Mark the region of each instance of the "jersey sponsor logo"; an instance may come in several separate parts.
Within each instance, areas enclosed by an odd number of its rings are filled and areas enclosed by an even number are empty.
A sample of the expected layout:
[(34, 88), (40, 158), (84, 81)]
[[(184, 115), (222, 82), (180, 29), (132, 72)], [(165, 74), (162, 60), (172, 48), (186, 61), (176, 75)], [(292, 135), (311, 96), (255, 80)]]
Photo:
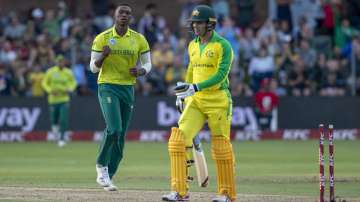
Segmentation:
[(112, 49), (111, 54), (120, 55), (126, 56), (130, 56), (135, 54), (135, 51), (133, 50), (128, 50), (124, 49), (126, 50), (113, 50)]
[(112, 101), (111, 97), (107, 97), (107, 103), (111, 104), (112, 102)]
[(214, 65), (213, 64), (201, 63), (194, 63), (193, 66), (195, 68), (214, 68)]
[(109, 40), (109, 44), (114, 45), (116, 44), (116, 40), (114, 38), (110, 38)]

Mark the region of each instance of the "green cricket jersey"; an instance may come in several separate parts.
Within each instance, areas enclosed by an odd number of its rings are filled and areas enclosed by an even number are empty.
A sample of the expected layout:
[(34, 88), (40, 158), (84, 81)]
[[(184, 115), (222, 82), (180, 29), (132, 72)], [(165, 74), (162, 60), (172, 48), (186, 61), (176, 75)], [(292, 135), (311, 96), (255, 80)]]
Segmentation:
[[(62, 71), (58, 66), (54, 66), (54, 67), (49, 68), (46, 72), (44, 79), (42, 81), (42, 86), (44, 89), (48, 94), (48, 102), (51, 104), (55, 104), (59, 103), (68, 102), (70, 98), (69, 96), (69, 92), (73, 92), (76, 87), (76, 81), (71, 70), (67, 68), (63, 68)], [(57, 92), (57, 95), (54, 95), (53, 92)]]
[(186, 82), (191, 83), (197, 84), (200, 90), (210, 90), (227, 89), (229, 86), (228, 75), (232, 64), (233, 58), (233, 52), (232, 48), (230, 44), (227, 40), (220, 36), (214, 31), (210, 40), (207, 44), (200, 44), (200, 38), (198, 37), (191, 41), (188, 47), (188, 52), (190, 60), (189, 63), (186, 78)]
[(128, 29), (124, 36), (118, 35), (114, 26), (96, 36), (93, 43), (92, 50), (98, 52), (102, 52), (103, 47), (107, 45), (110, 47), (111, 51), (110, 55), (105, 59), (100, 70), (98, 78), (98, 84), (105, 83), (127, 85), (132, 85), (136, 82), (136, 78), (129, 73), (129, 69), (135, 66), (137, 62), (140, 55), (149, 51), (149, 46), (144, 36), (140, 34), (129, 28)]

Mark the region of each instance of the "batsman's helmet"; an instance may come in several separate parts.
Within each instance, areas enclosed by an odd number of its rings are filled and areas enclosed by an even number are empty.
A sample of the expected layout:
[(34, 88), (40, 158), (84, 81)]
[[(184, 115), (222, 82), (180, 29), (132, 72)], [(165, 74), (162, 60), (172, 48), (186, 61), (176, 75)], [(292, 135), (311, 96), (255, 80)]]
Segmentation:
[(191, 16), (189, 20), (191, 22), (211, 22), (216, 23), (216, 18), (214, 10), (210, 7), (206, 5), (197, 5), (193, 10), (191, 14)]

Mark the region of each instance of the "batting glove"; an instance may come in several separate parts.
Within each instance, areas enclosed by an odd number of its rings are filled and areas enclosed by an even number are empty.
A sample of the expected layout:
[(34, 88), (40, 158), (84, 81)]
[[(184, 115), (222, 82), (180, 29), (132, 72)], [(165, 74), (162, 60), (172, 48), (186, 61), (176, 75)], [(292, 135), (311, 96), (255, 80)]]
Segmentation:
[(195, 95), (193, 94), (199, 90), (197, 85), (196, 84), (192, 84), (184, 83), (180, 85), (179, 85), (174, 88), (175, 93), (178, 98), (182, 98), (183, 99), (189, 96)]

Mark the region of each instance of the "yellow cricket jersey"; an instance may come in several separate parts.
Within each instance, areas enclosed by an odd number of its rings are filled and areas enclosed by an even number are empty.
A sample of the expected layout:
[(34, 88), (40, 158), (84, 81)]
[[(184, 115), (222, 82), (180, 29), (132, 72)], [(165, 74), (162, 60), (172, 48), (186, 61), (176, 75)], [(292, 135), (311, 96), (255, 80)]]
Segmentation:
[(118, 35), (114, 26), (96, 36), (93, 43), (92, 51), (98, 52), (102, 52), (103, 47), (107, 45), (110, 47), (111, 51), (110, 55), (105, 59), (100, 70), (98, 78), (98, 83), (106, 83), (127, 85), (131, 85), (136, 82), (136, 78), (129, 73), (129, 69), (135, 66), (137, 62), (140, 55), (149, 51), (149, 46), (144, 36), (129, 28), (128, 29), (124, 36)]
[(191, 41), (188, 47), (189, 63), (186, 78), (186, 82), (189, 83), (197, 84), (199, 90), (206, 91), (210, 91), (222, 89), (227, 89), (229, 86), (228, 75), (232, 64), (233, 58), (233, 52), (232, 48), (230, 44), (227, 40), (220, 36), (214, 31), (213, 32), (212, 37), (208, 43), (203, 45), (200, 42), (200, 38), (198, 37)]
[[(67, 68), (63, 68), (62, 70), (57, 66), (53, 66), (55, 67), (50, 68), (46, 71), (44, 79), (42, 81), (42, 86), (44, 89), (48, 94), (48, 101), (50, 104), (54, 104), (61, 103), (69, 101), (70, 97), (69, 96), (69, 92), (73, 91), (76, 87), (76, 81), (71, 70)], [(53, 92), (57, 92), (57, 95), (52, 94)]]
[(33, 72), (29, 74), (29, 79), (31, 83), (31, 88), (32, 96), (36, 97), (43, 96), (44, 94), (44, 89), (42, 87), (42, 81), (45, 76), (45, 73), (43, 72)]

